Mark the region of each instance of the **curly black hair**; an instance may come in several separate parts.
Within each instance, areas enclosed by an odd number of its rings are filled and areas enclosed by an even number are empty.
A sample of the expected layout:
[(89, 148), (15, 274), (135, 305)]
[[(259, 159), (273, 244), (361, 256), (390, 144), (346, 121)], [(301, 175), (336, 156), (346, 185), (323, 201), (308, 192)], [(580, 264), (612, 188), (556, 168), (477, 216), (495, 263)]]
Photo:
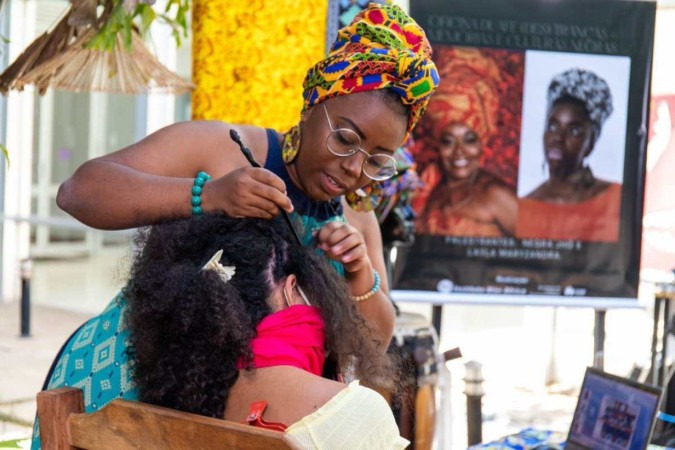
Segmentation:
[[(294, 242), (286, 225), (278, 220), (234, 219), (219, 215), (204, 215), (188, 219), (160, 224), (140, 231), (136, 239), (137, 249), (125, 294), (130, 306), (126, 318), (131, 333), (129, 351), (141, 401), (213, 417), (223, 417), (228, 394), (238, 376), (237, 361), (241, 358), (251, 364), (252, 356), (249, 345), (261, 320), (272, 312), (268, 303), (272, 289), (292, 273), (312, 304), (319, 307), (326, 326), (326, 348), (351, 375), (373, 386), (391, 387), (394, 379), (390, 358), (379, 351), (381, 344), (356, 309), (345, 283), (323, 256)], [(214, 254), (222, 249), (221, 265), (236, 267), (236, 275), (225, 284), (215, 272), (200, 270)]]

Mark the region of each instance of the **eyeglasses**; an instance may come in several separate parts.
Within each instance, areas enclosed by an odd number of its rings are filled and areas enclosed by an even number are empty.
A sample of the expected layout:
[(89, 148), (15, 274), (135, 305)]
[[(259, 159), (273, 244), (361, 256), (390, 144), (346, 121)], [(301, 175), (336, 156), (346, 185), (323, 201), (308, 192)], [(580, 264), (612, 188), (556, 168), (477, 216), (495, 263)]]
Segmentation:
[(396, 161), (393, 157), (385, 154), (377, 153), (372, 155), (361, 148), (361, 137), (354, 131), (347, 128), (334, 129), (324, 102), (323, 105), (331, 132), (328, 137), (326, 143), (328, 150), (333, 154), (340, 157), (348, 157), (360, 152), (364, 153), (367, 156), (363, 163), (362, 168), (363, 173), (369, 178), (373, 180), (380, 181), (386, 180), (397, 174)]

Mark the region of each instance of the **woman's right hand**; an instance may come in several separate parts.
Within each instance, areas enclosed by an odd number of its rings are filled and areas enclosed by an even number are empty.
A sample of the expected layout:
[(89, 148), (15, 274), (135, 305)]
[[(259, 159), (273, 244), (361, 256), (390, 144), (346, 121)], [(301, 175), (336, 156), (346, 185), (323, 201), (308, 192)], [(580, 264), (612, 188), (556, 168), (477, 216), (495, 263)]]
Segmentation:
[[(116, 230), (150, 225), (168, 220), (187, 218), (192, 214), (191, 191), (195, 175), (202, 170), (213, 177), (201, 194), (203, 211), (219, 212), (238, 217), (272, 218), (281, 209), (293, 211), (284, 182), (270, 171), (251, 167), (239, 148), (230, 138), (231, 125), (215, 121), (189, 121), (168, 126), (153, 133), (139, 142), (117, 151), (86, 162), (60, 186), (57, 197), (57, 205), (78, 220), (94, 228)], [(238, 126), (237, 131), (252, 151), (253, 157), (260, 161), (266, 160), (268, 138), (265, 129), (251, 126)]]
[(202, 196), (205, 211), (219, 210), (232, 217), (245, 217), (271, 219), (279, 214), (281, 209), (290, 213), (294, 210), (291, 201), (287, 195), (284, 181), (276, 175), (267, 169), (250, 167), (243, 167), (234, 170), (224, 176), (206, 183)]

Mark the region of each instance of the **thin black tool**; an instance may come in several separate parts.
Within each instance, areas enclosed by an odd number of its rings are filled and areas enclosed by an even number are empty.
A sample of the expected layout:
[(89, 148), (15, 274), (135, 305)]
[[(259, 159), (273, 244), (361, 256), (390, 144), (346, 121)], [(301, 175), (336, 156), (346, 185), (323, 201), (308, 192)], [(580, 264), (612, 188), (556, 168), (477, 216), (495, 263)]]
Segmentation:
[[(238, 144), (242, 152), (252, 167), (261, 168), (260, 164), (254, 159), (250, 151), (243, 143), (238, 133), (234, 129), (230, 129), (230, 136), (233, 141)], [(298, 245), (302, 246), (300, 238), (294, 226), (293, 225), (289, 215), (285, 210), (281, 209), (281, 213), (286, 223), (290, 229), (298, 244)]]

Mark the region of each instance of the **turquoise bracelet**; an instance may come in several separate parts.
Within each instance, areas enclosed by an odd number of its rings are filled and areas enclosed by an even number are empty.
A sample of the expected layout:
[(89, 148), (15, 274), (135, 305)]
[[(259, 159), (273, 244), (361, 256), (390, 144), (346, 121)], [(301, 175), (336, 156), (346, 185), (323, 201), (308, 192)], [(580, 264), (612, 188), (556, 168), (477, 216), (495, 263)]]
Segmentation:
[(366, 300), (370, 298), (376, 294), (380, 289), (381, 283), (381, 279), (379, 274), (374, 268), (373, 270), (374, 282), (373, 286), (371, 290), (364, 294), (357, 296), (352, 296), (352, 300), (358, 303)]
[(192, 196), (191, 200), (192, 212), (193, 215), (201, 215), (203, 211), (201, 206), (202, 202), (201, 196), (204, 184), (212, 178), (206, 173), (201, 170), (195, 178), (192, 189)]

